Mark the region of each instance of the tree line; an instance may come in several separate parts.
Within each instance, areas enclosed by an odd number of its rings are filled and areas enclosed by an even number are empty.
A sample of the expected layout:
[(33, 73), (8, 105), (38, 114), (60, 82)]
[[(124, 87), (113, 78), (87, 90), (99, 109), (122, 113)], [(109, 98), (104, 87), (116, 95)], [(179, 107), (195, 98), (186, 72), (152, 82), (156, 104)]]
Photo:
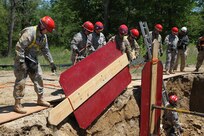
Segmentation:
[(122, 24), (126, 24), (130, 28), (139, 28), (139, 21), (146, 21), (148, 24), (150, 30), (152, 30), (155, 24), (159, 23), (163, 25), (163, 30), (162, 34), (163, 38), (168, 34), (173, 26), (180, 28), (185, 25), (188, 29), (188, 34), (190, 38), (191, 42), (195, 42), (200, 36), (204, 34), (204, 1), (202, 0), (130, 0), (61, 0), (0, 0), (0, 33), (1, 31), (0, 40), (1, 45), (0, 48), (0, 56), (9, 56), (14, 53), (15, 45), (19, 37), (19, 34), (22, 29), (29, 26), (38, 24), (40, 18), (46, 15), (50, 16), (55, 20), (56, 24), (56, 31), (48, 36), (50, 46), (62, 46), (69, 49), (70, 47), (70, 41), (75, 33), (81, 30), (81, 26), (84, 22), (88, 20), (94, 23), (97, 21), (103, 22), (105, 26), (104, 33), (106, 37), (116, 34), (118, 27)]

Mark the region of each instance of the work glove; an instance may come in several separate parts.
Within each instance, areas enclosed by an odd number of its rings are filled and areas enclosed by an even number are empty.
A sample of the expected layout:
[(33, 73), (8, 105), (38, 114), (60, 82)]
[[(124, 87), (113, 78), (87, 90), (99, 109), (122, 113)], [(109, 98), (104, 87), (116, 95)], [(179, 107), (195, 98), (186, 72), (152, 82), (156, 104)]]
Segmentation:
[(51, 71), (54, 73), (56, 70), (57, 69), (55, 64), (53, 63), (49, 64), (51, 65)]
[(25, 71), (26, 69), (27, 71), (27, 67), (25, 63), (26, 62), (20, 62), (20, 69)]

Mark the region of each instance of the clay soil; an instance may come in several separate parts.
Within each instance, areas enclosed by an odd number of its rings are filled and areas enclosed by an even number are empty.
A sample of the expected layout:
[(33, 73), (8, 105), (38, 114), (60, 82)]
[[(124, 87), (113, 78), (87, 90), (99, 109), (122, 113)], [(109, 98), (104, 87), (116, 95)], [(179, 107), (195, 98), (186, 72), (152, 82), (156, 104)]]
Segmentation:
[[(0, 136), (139, 136), (139, 119), (140, 115), (139, 106), (140, 99), (141, 89), (140, 87), (134, 87), (134, 89), (127, 89), (103, 112), (101, 116), (96, 119), (87, 130), (80, 129), (75, 118), (73, 114), (70, 115), (64, 120), (56, 127), (50, 126), (47, 122), (48, 113), (52, 108), (47, 109), (13, 121), (0, 125)], [(179, 102), (178, 107), (184, 109), (188, 110), (192, 110), (204, 113), (204, 109), (203, 100), (204, 96), (203, 92), (204, 84), (204, 74), (190, 74), (182, 76), (172, 78), (166, 81), (168, 91), (175, 92), (179, 97)], [(0, 86), (1, 84), (0, 93), (0, 108), (7, 105), (13, 105), (14, 102), (12, 94), (13, 89), (14, 77), (12, 71), (0, 71)], [(180, 114), (180, 121), (185, 131), (184, 131), (183, 135), (188, 136), (200, 136), (204, 135), (204, 118), (196, 116), (184, 114)], [(58, 76), (52, 74), (48, 72), (44, 72), (44, 79), (54, 79), (51, 81), (45, 80), (44, 83), (46, 84), (45, 89), (45, 97), (51, 97), (55, 91), (58, 91), (57, 95), (61, 96), (62, 90), (60, 93), (60, 86), (58, 82)], [(32, 101), (30, 100), (36, 101), (36, 95), (33, 89), (32, 83), (28, 80), (26, 88), (26, 94), (22, 102)], [(162, 131), (162, 135), (164, 135)]]

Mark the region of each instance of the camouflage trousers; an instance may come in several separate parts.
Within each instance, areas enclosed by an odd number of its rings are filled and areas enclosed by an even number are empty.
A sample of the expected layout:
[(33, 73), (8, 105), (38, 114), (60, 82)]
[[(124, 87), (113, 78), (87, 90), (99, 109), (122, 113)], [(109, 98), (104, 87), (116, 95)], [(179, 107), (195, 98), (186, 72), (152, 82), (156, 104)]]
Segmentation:
[(166, 71), (173, 70), (174, 68), (177, 57), (177, 50), (167, 50), (166, 57), (166, 62), (165, 67)]
[(20, 65), (17, 61), (14, 65), (14, 74), (16, 78), (14, 88), (13, 95), (15, 99), (22, 99), (24, 97), (25, 91), (25, 86), (27, 77), (29, 76), (31, 80), (34, 84), (34, 89), (37, 94), (43, 94), (44, 90), (43, 92), (43, 87), (42, 70), (40, 64), (38, 64), (37, 72), (33, 73), (29, 72), (29, 70), (27, 69), (25, 70), (21, 69)]
[(177, 70), (178, 66), (179, 60), (181, 60), (180, 69), (180, 71), (183, 71), (186, 65), (186, 59), (187, 55), (186, 50), (179, 49), (178, 52), (176, 61), (175, 65), (174, 70)]
[(201, 66), (203, 62), (204, 58), (204, 50), (202, 50), (198, 52), (197, 60), (196, 69), (199, 69)]

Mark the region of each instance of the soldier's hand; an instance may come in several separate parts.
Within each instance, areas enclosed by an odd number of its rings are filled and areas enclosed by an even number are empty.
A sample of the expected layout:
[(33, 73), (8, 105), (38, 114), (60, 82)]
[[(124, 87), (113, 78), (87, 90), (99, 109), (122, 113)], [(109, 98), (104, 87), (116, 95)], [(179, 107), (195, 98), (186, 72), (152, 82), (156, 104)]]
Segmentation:
[(26, 62), (20, 62), (20, 69), (22, 70), (26, 70), (27, 68), (26, 64), (24, 63)]
[(51, 71), (54, 73), (55, 72), (57, 68), (55, 64), (53, 63), (49, 64), (51, 65)]
[(77, 48), (75, 51), (77, 55), (78, 54), (79, 57), (81, 53), (80, 52)]

